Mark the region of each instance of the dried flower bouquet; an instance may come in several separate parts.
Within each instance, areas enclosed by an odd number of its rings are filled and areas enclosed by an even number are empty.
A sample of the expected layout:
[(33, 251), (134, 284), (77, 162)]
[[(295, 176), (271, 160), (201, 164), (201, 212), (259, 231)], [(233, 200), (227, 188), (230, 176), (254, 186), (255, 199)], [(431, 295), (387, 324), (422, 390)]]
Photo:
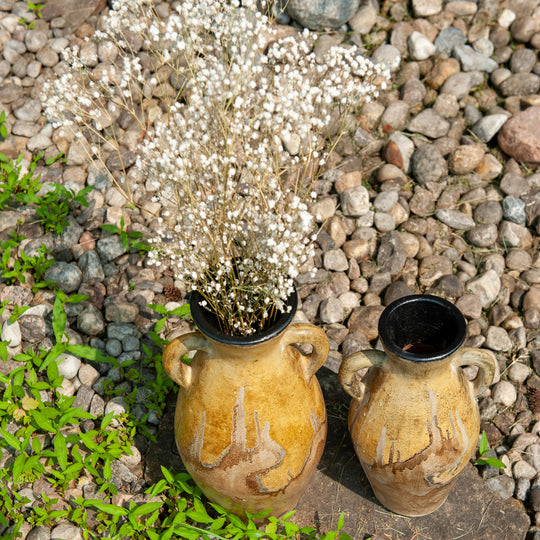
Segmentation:
[[(321, 166), (344, 127), (343, 118), (384, 87), (387, 74), (352, 47), (333, 47), (321, 59), (312, 51), (316, 36), (306, 31), (298, 35), (280, 38), (270, 19), (258, 11), (254, 1), (183, 1), (169, 17), (160, 18), (151, 0), (116, 0), (101, 28), (91, 39), (108, 64), (90, 67), (83, 42), (65, 54), (65, 73), (45, 88), (46, 113), (51, 121), (85, 150), (90, 159), (108, 166), (111, 151), (120, 157), (120, 171), (108, 170), (109, 177), (131, 203), (139, 187), (128, 179), (138, 174), (155, 191), (153, 201), (160, 203), (159, 228), (150, 256), (157, 266), (165, 258), (188, 289), (198, 290), (222, 324), (222, 331), (232, 335), (248, 335), (269, 326), (276, 312), (286, 310), (286, 301), (293, 290), (293, 279), (311, 258), (314, 224), (309, 209), (313, 172)], [(135, 174), (127, 169), (122, 145), (137, 135)]]

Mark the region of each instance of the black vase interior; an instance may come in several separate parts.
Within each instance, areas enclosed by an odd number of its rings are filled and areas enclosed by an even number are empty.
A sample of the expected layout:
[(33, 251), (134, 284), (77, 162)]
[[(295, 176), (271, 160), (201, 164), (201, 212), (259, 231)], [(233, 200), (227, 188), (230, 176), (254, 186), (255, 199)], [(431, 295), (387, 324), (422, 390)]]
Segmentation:
[(385, 308), (379, 320), (379, 335), (386, 349), (402, 358), (420, 362), (440, 360), (453, 354), (464, 342), (466, 330), (466, 325), (463, 315), (453, 304), (442, 298), (430, 295), (413, 295), (398, 299)]
[(279, 311), (271, 326), (265, 330), (246, 336), (231, 336), (221, 331), (219, 322), (216, 314), (200, 305), (204, 298), (198, 291), (192, 291), (190, 297), (190, 307), (191, 315), (195, 324), (202, 333), (218, 342), (225, 343), (232, 345), (242, 345), (246, 346), (253, 345), (263, 342), (276, 336), (284, 330), (292, 321), (296, 312), (298, 303), (298, 297), (295, 290), (288, 299), (287, 304), (290, 308), (290, 311), (283, 313)]

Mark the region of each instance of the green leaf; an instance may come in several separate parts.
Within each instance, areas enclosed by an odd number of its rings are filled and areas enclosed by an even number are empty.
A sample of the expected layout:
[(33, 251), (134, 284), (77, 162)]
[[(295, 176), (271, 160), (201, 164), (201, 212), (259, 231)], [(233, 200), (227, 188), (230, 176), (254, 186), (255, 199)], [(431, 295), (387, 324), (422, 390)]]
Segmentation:
[(479, 447), (479, 453), (482, 457), (489, 449), (489, 444), (487, 438), (486, 432), (484, 430), (480, 438)]
[(53, 316), (52, 325), (54, 333), (57, 343), (61, 343), (64, 332), (67, 318), (65, 313), (63, 303), (57, 295), (54, 303), (53, 310)]
[(103, 512), (113, 516), (125, 516), (129, 513), (127, 509), (118, 506), (113, 504), (108, 503), (104, 503), (98, 500), (86, 500), (84, 506), (87, 507), (93, 507)]
[(111, 358), (107, 356), (97, 349), (87, 345), (71, 344), (67, 346), (67, 350), (71, 353), (86, 359), (101, 362), (111, 362)]
[(57, 432), (54, 438), (54, 445), (55, 451), (58, 461), (58, 463), (62, 470), (65, 471), (67, 464), (67, 456), (68, 458), (66, 441), (63, 434), (61, 432)]
[(68, 303), (78, 303), (87, 300), (89, 297), (87, 295), (79, 294), (75, 294), (66, 299), (67, 304)]
[(100, 429), (103, 430), (110, 424), (114, 415), (114, 411), (113, 411), (109, 413), (104, 417), (103, 418), (101, 422)]
[(3, 429), (0, 429), (0, 434), (4, 440), (8, 443), (8, 445), (17, 450), (20, 451), (22, 450), (21, 445), (21, 443), (15, 436)]
[(483, 457), (475, 462), (475, 465), (488, 465), (499, 469), (506, 468), (506, 466), (503, 462), (496, 458), (492, 457)]
[(154, 330), (154, 331), (158, 333), (165, 327), (166, 321), (166, 316), (155, 323)]
[(45, 431), (53, 433), (57, 432), (57, 430), (51, 423), (43, 413), (37, 410), (32, 410), (28, 413), (32, 417), (39, 428)]
[(168, 313), (170, 317), (171, 316), (184, 318), (190, 315), (190, 308), (189, 304), (184, 304), (172, 310)]
[(137, 517), (147, 514), (149, 514), (162, 507), (165, 502), (159, 501), (153, 502), (143, 504), (137, 507), (132, 511), (130, 511), (130, 516)]
[(156, 304), (148, 304), (148, 308), (149, 307), (155, 311), (162, 315), (167, 315), (167, 313), (168, 313), (166, 308), (164, 305)]
[(18, 455), (13, 464), (12, 474), (13, 480), (16, 484), (18, 481), (19, 477), (25, 466), (25, 463), (28, 456), (26, 454), (22, 453)]

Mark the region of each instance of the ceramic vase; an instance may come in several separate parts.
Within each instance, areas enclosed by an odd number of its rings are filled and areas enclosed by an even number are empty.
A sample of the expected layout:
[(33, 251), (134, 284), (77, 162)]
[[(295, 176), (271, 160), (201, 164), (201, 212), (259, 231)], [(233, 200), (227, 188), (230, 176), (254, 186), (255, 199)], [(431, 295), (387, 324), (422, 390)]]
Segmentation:
[[(466, 465), (475, 450), (479, 436), (480, 418), (475, 395), (482, 394), (492, 382), (495, 369), (494, 358), (487, 351), (463, 347), (466, 326), (464, 318), (455, 306), (443, 298), (427, 295), (411, 295), (397, 300), (384, 309), (379, 321), (379, 336), (384, 350), (369, 350), (356, 353), (346, 358), (341, 365), (339, 375), (342, 386), (353, 398), (349, 411), (348, 424), (355, 450), (377, 498), (389, 510), (409, 517), (430, 514), (444, 503), (459, 473)], [(478, 373), (472, 382), (465, 377), (461, 366), (478, 366)], [(369, 368), (362, 383), (356, 375), (362, 368)]]
[[(220, 331), (215, 316), (200, 305), (201, 296), (195, 292), (190, 301), (191, 313), (198, 330), (179, 337), (166, 346), (163, 356), (165, 370), (179, 386), (175, 415), (175, 436), (178, 450), (186, 468), (207, 498), (241, 517), (247, 511), (255, 513), (270, 509), (272, 515), (281, 516), (295, 506), (320, 460), (326, 440), (327, 422), (324, 400), (315, 373), (323, 365), (329, 350), (328, 339), (323, 331), (313, 325), (292, 323), (297, 303), (296, 292), (290, 300), (292, 311), (282, 315), (270, 329), (247, 337), (230, 337)], [(312, 353), (304, 355), (293, 344), (306, 343), (313, 345)], [(197, 351), (189, 365), (181, 360), (188, 351)]]

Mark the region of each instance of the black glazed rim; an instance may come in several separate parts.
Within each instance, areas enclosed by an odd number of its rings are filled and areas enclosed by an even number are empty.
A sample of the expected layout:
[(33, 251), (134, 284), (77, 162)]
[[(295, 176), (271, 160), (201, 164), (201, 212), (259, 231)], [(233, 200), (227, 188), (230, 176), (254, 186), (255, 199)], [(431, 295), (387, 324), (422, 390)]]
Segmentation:
[(287, 301), (287, 305), (291, 307), (290, 313), (281, 313), (274, 324), (269, 328), (263, 331), (247, 336), (230, 336), (220, 331), (216, 315), (204, 307), (199, 304), (205, 298), (197, 291), (190, 292), (190, 305), (191, 315), (196, 325), (201, 332), (208, 337), (216, 341), (227, 344), (248, 346), (258, 344), (268, 340), (280, 334), (291, 322), (296, 312), (298, 304), (298, 298), (296, 290), (291, 294)]
[[(402, 358), (417, 362), (430, 362), (444, 359), (455, 353), (463, 344), (466, 334), (466, 322), (459, 309), (447, 300), (436, 296), (424, 294), (425, 295), (412, 295), (400, 298), (388, 305), (381, 315), (378, 325), (379, 336), (383, 344), (388, 351)], [(408, 351), (401, 348), (411, 343), (426, 343), (431, 346), (430, 341), (436, 342), (435, 351), (422, 354)]]

